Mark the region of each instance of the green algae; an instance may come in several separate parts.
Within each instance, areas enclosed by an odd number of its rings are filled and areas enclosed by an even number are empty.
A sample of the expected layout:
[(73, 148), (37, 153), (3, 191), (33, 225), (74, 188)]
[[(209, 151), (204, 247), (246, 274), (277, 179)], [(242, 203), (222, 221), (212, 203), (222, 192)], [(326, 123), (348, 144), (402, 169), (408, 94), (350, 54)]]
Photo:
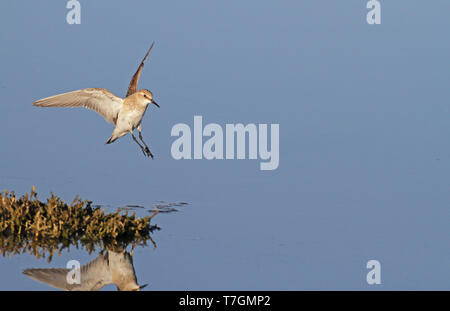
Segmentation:
[(114, 212), (109, 213), (99, 207), (92, 207), (90, 201), (80, 200), (77, 196), (69, 205), (53, 194), (45, 203), (38, 200), (34, 186), (30, 193), (17, 198), (14, 192), (3, 191), (0, 195), (0, 253), (4, 256), (10, 256), (27, 252), (39, 258), (47, 258), (50, 263), (56, 251), (59, 255), (65, 248), (70, 249), (70, 246), (81, 247), (85, 249), (90, 253), (97, 249), (114, 248), (122, 248), (131, 244), (133, 248), (138, 245), (146, 245), (149, 239), (155, 246), (150, 234), (155, 230), (159, 230), (158, 226), (150, 224), (151, 219), (156, 213), (150, 216), (136, 217), (135, 212), (129, 215), (129, 210), (118, 209)]

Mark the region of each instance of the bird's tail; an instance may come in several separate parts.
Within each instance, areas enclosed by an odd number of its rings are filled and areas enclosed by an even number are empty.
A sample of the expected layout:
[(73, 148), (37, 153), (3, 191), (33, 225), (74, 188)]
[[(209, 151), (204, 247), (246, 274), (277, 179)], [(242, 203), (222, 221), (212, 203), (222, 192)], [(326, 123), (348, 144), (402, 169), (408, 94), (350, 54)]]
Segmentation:
[(110, 138), (109, 139), (106, 143), (106, 144), (110, 144), (117, 140), (119, 138), (127, 134), (128, 132), (129, 131), (124, 131), (120, 129), (116, 128), (115, 128), (112, 133)]
[(117, 138), (118, 137), (113, 137), (113, 134), (106, 143), (106, 144), (110, 144), (114, 142)]

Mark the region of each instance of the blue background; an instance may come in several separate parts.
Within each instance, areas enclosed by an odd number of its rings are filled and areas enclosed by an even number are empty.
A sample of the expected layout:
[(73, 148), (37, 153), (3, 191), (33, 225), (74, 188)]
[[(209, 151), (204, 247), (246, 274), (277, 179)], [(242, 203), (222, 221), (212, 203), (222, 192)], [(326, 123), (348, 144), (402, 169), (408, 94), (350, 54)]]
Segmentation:
[[(0, 3), (0, 189), (15, 190), (18, 195), (28, 192), (34, 184), (44, 201), (52, 191), (69, 202), (76, 196), (109, 205), (140, 204), (150, 207), (159, 200), (190, 202), (181, 212), (157, 216), (154, 220), (162, 229), (153, 236), (159, 248), (137, 248), (134, 259), (139, 282), (151, 284), (145, 290), (245, 290), (450, 289), (450, 226), (450, 124), (449, 1), (382, 1), (382, 25), (367, 25), (366, 1), (171, 1), (167, 4), (154, 1), (81, 1), (81, 25), (66, 24), (66, 1), (38, 1), (8, 0)], [(280, 167), (274, 171), (259, 171), (259, 160), (173, 160), (170, 154), (172, 125), (182, 122), (192, 126), (194, 115), (203, 115), (203, 123), (280, 123)], [(156, 159), (146, 159), (128, 135), (111, 145), (104, 145), (113, 128), (94, 112), (81, 109), (40, 109), (30, 105), (36, 99), (87, 87), (103, 87), (123, 97), (131, 77), (152, 41), (157, 42), (143, 71), (139, 87), (150, 89), (162, 109), (149, 108), (143, 120), (143, 134)], [(20, 270), (31, 267), (64, 267), (70, 258), (85, 263), (95, 257), (75, 250), (56, 258), (50, 265), (26, 255), (0, 259), (0, 289), (51, 289), (24, 276)], [(366, 263), (372, 259), (380, 260), (382, 285), (368, 286)]]

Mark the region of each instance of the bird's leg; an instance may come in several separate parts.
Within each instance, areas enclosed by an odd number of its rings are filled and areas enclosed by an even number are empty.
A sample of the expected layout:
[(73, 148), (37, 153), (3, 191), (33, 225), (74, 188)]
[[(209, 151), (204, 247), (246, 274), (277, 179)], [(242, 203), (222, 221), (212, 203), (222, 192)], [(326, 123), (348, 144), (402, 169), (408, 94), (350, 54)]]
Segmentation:
[(148, 155), (146, 152), (144, 147), (140, 144), (132, 132), (131, 135), (134, 141), (138, 144), (145, 156), (149, 156)]
[(142, 142), (145, 146), (145, 152), (146, 152), (148, 156), (152, 157), (153, 160), (153, 156), (148, 146), (143, 139), (143, 137), (141, 133), (142, 128), (140, 124), (137, 129), (138, 129), (139, 135), (139, 137)]

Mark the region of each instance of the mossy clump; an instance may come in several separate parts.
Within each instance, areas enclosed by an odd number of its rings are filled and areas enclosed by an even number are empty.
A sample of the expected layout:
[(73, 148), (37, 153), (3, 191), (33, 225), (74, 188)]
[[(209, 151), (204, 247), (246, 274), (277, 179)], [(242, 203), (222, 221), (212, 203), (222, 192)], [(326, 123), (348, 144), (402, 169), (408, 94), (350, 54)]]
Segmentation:
[(159, 228), (155, 225), (149, 225), (153, 216), (136, 217), (134, 212), (128, 216), (128, 210), (121, 214), (123, 210), (119, 208), (116, 212), (108, 213), (98, 207), (93, 208), (90, 201), (83, 201), (76, 197), (70, 205), (52, 194), (46, 203), (39, 201), (34, 186), (30, 194), (26, 194), (18, 199), (13, 192), (6, 192), (0, 193), (0, 251), (3, 256), (22, 253), (27, 251), (37, 257), (45, 257), (48, 252), (50, 262), (54, 252), (75, 245), (78, 249), (79, 243), (91, 253), (97, 247), (101, 249), (108, 247), (120, 247), (131, 244), (134, 248), (137, 245), (146, 245), (147, 240), (151, 239), (150, 233)]

